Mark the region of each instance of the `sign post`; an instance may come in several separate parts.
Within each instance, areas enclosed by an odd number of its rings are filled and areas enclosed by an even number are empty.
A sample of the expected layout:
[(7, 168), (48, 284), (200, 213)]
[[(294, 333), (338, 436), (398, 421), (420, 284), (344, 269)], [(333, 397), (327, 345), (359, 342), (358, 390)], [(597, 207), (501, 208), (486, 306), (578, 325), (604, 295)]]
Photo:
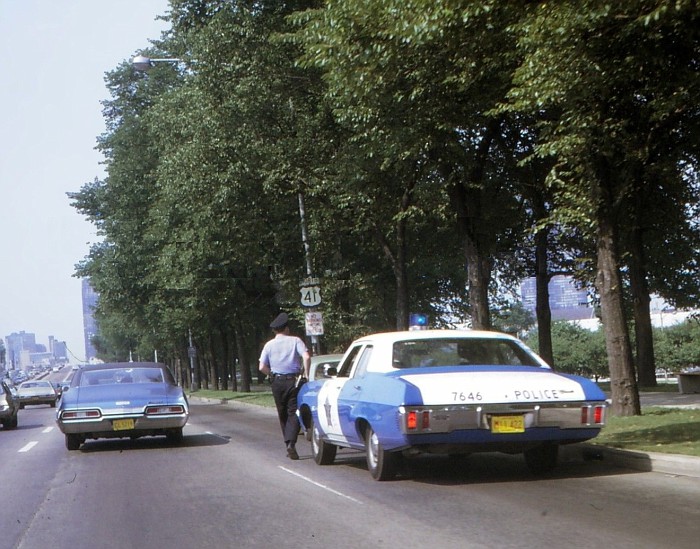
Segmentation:
[(312, 309), (305, 314), (306, 335), (311, 337), (313, 354), (319, 354), (319, 336), (323, 335), (323, 322), (321, 313), (313, 309), (322, 303), (320, 281), (317, 277), (310, 276), (300, 282), (300, 299), (301, 305)]

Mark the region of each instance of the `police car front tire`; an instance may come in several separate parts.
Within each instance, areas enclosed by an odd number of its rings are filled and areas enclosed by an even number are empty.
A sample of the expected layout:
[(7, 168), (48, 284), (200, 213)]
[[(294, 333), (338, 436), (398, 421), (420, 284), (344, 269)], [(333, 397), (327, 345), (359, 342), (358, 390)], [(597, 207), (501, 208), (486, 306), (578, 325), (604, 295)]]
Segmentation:
[(332, 464), (335, 458), (337, 450), (337, 446), (324, 441), (318, 429), (315, 425), (312, 425), (312, 454), (315, 462), (319, 465), (328, 465)]

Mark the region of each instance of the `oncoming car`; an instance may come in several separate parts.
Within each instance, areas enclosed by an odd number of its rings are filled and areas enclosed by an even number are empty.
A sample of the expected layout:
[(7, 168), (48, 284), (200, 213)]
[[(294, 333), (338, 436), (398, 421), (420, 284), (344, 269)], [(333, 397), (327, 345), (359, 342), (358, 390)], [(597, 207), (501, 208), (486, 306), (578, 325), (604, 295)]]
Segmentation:
[(78, 450), (83, 442), (89, 439), (110, 438), (138, 438), (144, 436), (164, 435), (174, 444), (183, 440), (183, 429), (189, 418), (189, 405), (183, 389), (177, 385), (168, 367), (164, 364), (143, 362), (88, 364), (76, 371), (69, 386), (64, 389), (57, 411), (57, 424), (65, 436), (65, 443), (68, 450)]
[(423, 454), (457, 455), (488, 451), (523, 453), (527, 466), (535, 473), (543, 473), (556, 467), (559, 445), (585, 441), (598, 435), (605, 422), (606, 398), (601, 389), (589, 379), (555, 372), (540, 358), (514, 337), (494, 332), (439, 330), (420, 330), (369, 335), (353, 342), (340, 364), (336, 378), (319, 381), (310, 381), (301, 388), (298, 397), (298, 414), (304, 428), (311, 432), (312, 454), (318, 465), (332, 464), (339, 446), (365, 451), (369, 472), (375, 480), (385, 480), (395, 477), (402, 458)]

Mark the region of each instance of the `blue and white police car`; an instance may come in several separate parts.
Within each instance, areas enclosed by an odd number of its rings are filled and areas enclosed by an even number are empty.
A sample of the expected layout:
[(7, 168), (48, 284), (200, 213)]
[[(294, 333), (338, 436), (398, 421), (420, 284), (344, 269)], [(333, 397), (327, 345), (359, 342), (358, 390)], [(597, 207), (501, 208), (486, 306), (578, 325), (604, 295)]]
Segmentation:
[(426, 453), (454, 455), (494, 451), (524, 454), (526, 465), (535, 473), (547, 472), (556, 466), (559, 445), (586, 441), (598, 435), (606, 419), (606, 396), (596, 384), (586, 378), (556, 372), (518, 339), (502, 333), (481, 331), (419, 330), (368, 335), (353, 342), (339, 364), (336, 378), (306, 383), (298, 394), (298, 414), (303, 427), (310, 435), (314, 460), (320, 465), (332, 464), (338, 447), (359, 449), (365, 452), (369, 471), (376, 481), (394, 478), (402, 458)]

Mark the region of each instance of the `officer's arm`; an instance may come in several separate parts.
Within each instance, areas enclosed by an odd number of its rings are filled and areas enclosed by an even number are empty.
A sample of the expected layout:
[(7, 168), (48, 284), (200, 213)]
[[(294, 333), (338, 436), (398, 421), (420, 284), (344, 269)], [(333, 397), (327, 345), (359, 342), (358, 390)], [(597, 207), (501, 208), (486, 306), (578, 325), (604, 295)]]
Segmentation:
[(307, 350), (302, 356), (304, 371), (304, 377), (308, 379), (309, 378), (310, 366), (310, 354)]

